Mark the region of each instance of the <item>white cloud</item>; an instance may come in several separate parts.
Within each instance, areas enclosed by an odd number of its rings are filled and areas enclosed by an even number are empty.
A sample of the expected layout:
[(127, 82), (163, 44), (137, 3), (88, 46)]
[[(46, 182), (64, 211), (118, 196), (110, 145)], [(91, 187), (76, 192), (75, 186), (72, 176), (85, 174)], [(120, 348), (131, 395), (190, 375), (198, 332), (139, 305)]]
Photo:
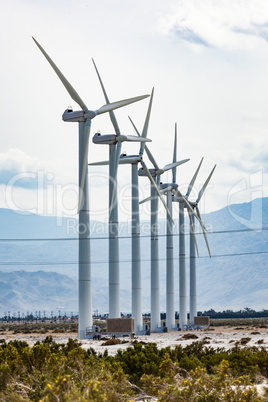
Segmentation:
[[(56, 162), (41, 160), (35, 157), (29, 155), (19, 149), (11, 148), (9, 150), (0, 154), (0, 184), (9, 185), (24, 188), (36, 188), (42, 184), (45, 185), (48, 181), (56, 183), (60, 183), (64, 184), (73, 182), (75, 179), (74, 173), (60, 160)], [(42, 176), (42, 180), (38, 179)]]
[(63, 213), (69, 216), (76, 215), (77, 207), (77, 184), (76, 173), (63, 160), (51, 161), (41, 160), (35, 157), (30, 156), (21, 150), (12, 148), (5, 152), (0, 154), (0, 203), (1, 207), (19, 210), (25, 210), (43, 215), (62, 215)]
[(229, 50), (240, 49), (252, 49), (263, 45), (268, 39), (268, 3), (264, 0), (223, 0), (219, 1), (209, 0), (182, 0), (174, 3), (172, 11), (162, 18), (160, 28), (163, 33), (170, 35), (179, 39), (188, 45), (197, 47), (204, 46), (229, 49)]

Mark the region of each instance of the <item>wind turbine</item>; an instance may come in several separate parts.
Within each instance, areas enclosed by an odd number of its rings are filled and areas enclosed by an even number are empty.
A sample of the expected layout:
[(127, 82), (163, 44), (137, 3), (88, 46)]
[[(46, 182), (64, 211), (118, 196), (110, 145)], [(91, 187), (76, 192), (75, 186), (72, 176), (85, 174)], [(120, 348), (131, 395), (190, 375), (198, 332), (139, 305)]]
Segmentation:
[[(120, 278), (119, 255), (118, 221), (118, 210), (117, 187), (117, 173), (121, 150), (121, 146), (123, 141), (138, 142), (142, 144), (151, 140), (147, 139), (146, 136), (141, 138), (136, 136), (126, 136), (121, 134), (114, 112), (111, 109), (109, 112), (110, 118), (116, 134), (101, 135), (100, 133), (95, 134), (92, 141), (97, 144), (109, 144), (109, 318), (120, 318)], [(108, 107), (110, 102), (101, 78), (95, 63), (93, 59), (93, 63), (106, 101)], [(144, 98), (150, 96), (148, 95), (141, 97)], [(105, 164), (108, 162), (103, 162), (100, 164)]]
[[(179, 324), (181, 330), (185, 329), (187, 325), (187, 297), (186, 268), (186, 264), (185, 241), (185, 224), (184, 209), (186, 206), (185, 200), (181, 197), (173, 197), (173, 202), (179, 202)], [(187, 199), (194, 185), (195, 181), (203, 160), (203, 157), (188, 187), (185, 197)]]
[[(186, 197), (185, 195), (184, 197), (178, 188), (178, 184), (176, 184), (176, 167), (174, 164), (176, 160), (177, 136), (177, 125), (175, 125), (175, 135), (173, 157), (173, 164), (167, 165), (168, 166), (172, 166), (172, 183), (159, 184), (161, 188), (160, 193), (163, 194), (167, 193), (167, 202), (168, 208), (172, 213), (172, 201), (179, 201), (180, 214), (179, 235), (180, 248), (179, 269), (180, 304), (180, 325), (182, 329), (187, 323), (186, 284), (185, 248), (184, 229), (184, 207), (186, 206), (187, 210), (199, 221), (205, 236), (205, 229), (201, 219), (200, 214), (195, 213), (193, 205), (188, 200), (188, 196), (194, 184), (200, 165), (189, 186)], [(167, 326), (169, 329), (174, 328), (175, 324), (174, 313), (174, 284), (173, 247), (173, 230), (169, 214), (167, 217), (167, 232), (166, 255), (167, 260), (166, 263), (167, 271), (166, 294), (166, 298)], [(158, 166), (150, 154), (151, 161), (154, 161), (155, 169)], [(140, 202), (144, 202), (152, 199), (149, 197)], [(181, 162), (186, 162), (188, 159)], [(172, 194), (177, 195), (172, 197)], [(153, 245), (154, 248), (158, 247)], [(158, 168), (160, 172), (162, 170)]]
[[(159, 266), (159, 257), (158, 234), (158, 200), (155, 191), (155, 187), (151, 184), (151, 196), (140, 202), (142, 203), (151, 199), (151, 331), (155, 332), (159, 331), (161, 326), (160, 315), (160, 289)], [(155, 169), (149, 169), (151, 175), (155, 178), (159, 187), (160, 184), (160, 175), (173, 168), (173, 176), (174, 174), (174, 170), (178, 166), (190, 160), (186, 159), (181, 161), (176, 161), (176, 153), (173, 157), (173, 162), (160, 168), (146, 145), (145, 144), (145, 149), (149, 158)], [(169, 225), (174, 223), (171, 212), (172, 210), (172, 203), (170, 203), (170, 199), (171, 193), (167, 197), (167, 214)], [(169, 309), (171, 309), (172, 301), (172, 288), (170, 278), (172, 275), (172, 264), (168, 266), (169, 274), (168, 289), (170, 294), (169, 301)], [(178, 188), (176, 184), (172, 182), (172, 185), (163, 185), (163, 187), (160, 191), (161, 195), (170, 190)], [(140, 176), (144, 176), (144, 171), (140, 168), (139, 173)], [(172, 236), (169, 236), (168, 243), (170, 245)], [(173, 229), (169, 228), (169, 233), (171, 233)], [(169, 323), (170, 329), (173, 325)], [(175, 141), (175, 147), (176, 145), (176, 139)]]
[[(119, 164), (131, 164), (132, 180), (132, 316), (134, 319), (134, 332), (137, 334), (143, 334), (142, 301), (142, 292), (141, 269), (140, 244), (140, 225), (139, 202), (138, 172), (138, 165), (142, 160), (145, 143), (143, 140), (140, 145), (140, 150), (138, 155), (128, 155), (122, 154), (120, 155)], [(147, 113), (142, 133), (141, 138), (147, 138), (147, 135), (152, 104), (154, 91), (153, 88), (151, 95)], [(100, 162), (91, 163), (88, 165), (108, 165), (110, 161), (102, 161)]]
[[(200, 212), (198, 208), (198, 204), (208, 184), (215, 169), (216, 165), (213, 168), (205, 183), (201, 189), (195, 202), (187, 201), (193, 187), (203, 161), (203, 158), (202, 158), (190, 182), (185, 197), (180, 192), (176, 191), (177, 195), (173, 200), (179, 202), (179, 280), (180, 308), (179, 312), (180, 318), (180, 328), (183, 329), (187, 327), (187, 310), (186, 287), (186, 266), (185, 241), (184, 208), (186, 207), (189, 215), (190, 225), (190, 323), (193, 323), (193, 317), (197, 315), (196, 298), (196, 250), (198, 255), (198, 249), (194, 227), (194, 221), (195, 217), (199, 221), (205, 240), (210, 257), (211, 256), (206, 234), (206, 230), (202, 222)], [(194, 210), (194, 209), (196, 209), (196, 214)]]
[[(166, 325), (169, 330), (175, 329), (175, 308), (174, 285), (174, 266), (173, 243), (173, 224), (170, 216), (167, 213), (166, 220)], [(172, 205), (173, 191), (178, 188), (178, 184), (176, 184), (176, 165), (172, 169), (172, 183), (161, 183), (160, 185), (161, 191), (160, 189), (161, 194), (166, 194), (167, 204), (169, 210), (172, 217)], [(173, 163), (176, 164), (177, 154), (177, 123), (175, 123), (174, 149), (173, 152)]]
[(87, 176), (88, 168), (88, 147), (91, 124), (91, 120), (98, 115), (103, 113), (110, 112), (115, 109), (140, 100), (148, 96), (148, 95), (137, 97), (116, 102), (105, 105), (96, 110), (89, 110), (84, 102), (53, 61), (37, 41), (33, 38), (34, 41), (49, 63), (63, 84), (72, 99), (80, 106), (82, 110), (76, 111), (68, 108), (63, 115), (63, 120), (69, 122), (79, 122), (79, 199), (78, 203), (79, 223), (79, 228), (83, 228), (79, 232), (79, 287), (78, 291), (79, 305), (79, 321), (78, 336), (80, 340), (86, 338), (86, 334), (87, 328), (92, 326), (92, 305), (91, 282), (90, 247), (90, 226), (89, 211), (88, 180)]
[[(191, 224), (190, 235), (190, 324), (194, 324), (194, 318), (197, 314), (197, 295), (196, 274), (196, 251), (198, 252), (196, 239), (195, 238), (195, 233), (194, 229), (195, 225), (195, 217), (191, 211), (189, 211), (189, 216)], [(215, 165), (209, 175), (202, 188), (201, 189), (195, 202), (191, 202), (192, 208), (196, 209), (197, 215), (201, 222), (201, 217), (198, 205), (204, 193), (209, 182), (216, 167)], [(211, 254), (206, 234), (206, 232), (202, 224), (201, 226), (206, 244), (210, 258)]]

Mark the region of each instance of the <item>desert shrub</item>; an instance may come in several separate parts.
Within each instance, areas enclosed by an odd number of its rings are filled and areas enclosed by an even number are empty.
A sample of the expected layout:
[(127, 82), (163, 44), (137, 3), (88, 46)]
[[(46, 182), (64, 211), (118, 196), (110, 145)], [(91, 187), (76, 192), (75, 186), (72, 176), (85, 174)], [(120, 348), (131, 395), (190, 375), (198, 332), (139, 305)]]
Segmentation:
[(4, 341), (0, 342), (0, 401), (20, 401), (24, 400), (39, 401), (97, 401), (119, 401), (155, 397), (160, 401), (217, 401), (221, 400), (230, 401), (252, 401), (256, 402), (261, 400), (253, 386), (256, 379), (262, 376), (268, 377), (268, 353), (264, 348), (250, 347), (240, 348), (236, 345), (233, 349), (226, 351), (221, 348), (215, 349), (206, 346), (201, 342), (194, 342), (183, 349), (180, 344), (174, 349), (169, 348), (157, 349), (157, 345), (152, 343), (144, 345), (140, 343), (135, 344), (123, 351), (119, 350), (114, 357), (108, 355), (107, 348), (103, 355), (97, 353), (93, 348), (83, 349), (78, 341), (70, 339), (66, 344), (56, 343), (51, 336), (47, 336), (42, 342), (38, 342), (31, 348), (26, 342), (12, 341), (8, 343)]
[(190, 372), (190, 371), (195, 369), (198, 367), (204, 367), (204, 364), (195, 356), (188, 356), (186, 355), (180, 360), (179, 364), (180, 368), (182, 368)]
[(248, 343), (251, 339), (250, 337), (244, 337), (240, 339), (237, 343), (241, 343), (239, 344), (244, 345)]
[(114, 338), (116, 339), (108, 339), (101, 344), (101, 346), (110, 346), (119, 344), (123, 344), (128, 343), (128, 341), (117, 339), (119, 338)]
[(119, 350), (115, 356), (115, 360), (120, 363), (125, 373), (129, 375), (130, 381), (136, 384), (140, 384), (141, 377), (145, 374), (157, 376), (161, 375), (160, 367), (162, 359), (165, 353), (164, 349), (160, 350), (157, 349), (157, 344), (151, 343), (144, 345), (139, 343), (132, 346), (134, 347), (128, 347), (125, 351)]
[(57, 400), (64, 401), (70, 400), (74, 401), (80, 398), (83, 400), (100, 401), (108, 400), (117, 401), (124, 399), (126, 394), (131, 396), (133, 392), (127, 381), (127, 378), (120, 366), (114, 362), (113, 366), (109, 361), (91, 354), (82, 349), (77, 341), (70, 340), (65, 344), (60, 344), (56, 347), (54, 341), (48, 336), (43, 343), (36, 343), (31, 349), (27, 344), (16, 342), (5, 343), (0, 346), (0, 400), (21, 400), (21, 398), (34, 401), (45, 400), (53, 401)]
[(261, 400), (258, 395), (257, 390), (253, 387), (244, 387), (239, 383), (234, 381), (230, 374), (230, 370), (227, 361), (223, 361), (220, 365), (214, 368), (215, 374), (210, 377), (205, 369), (197, 368), (193, 371), (190, 372), (190, 377), (182, 381), (179, 381), (178, 384), (173, 384), (166, 386), (163, 390), (163, 388), (158, 391), (158, 401), (162, 402), (166, 401), (170, 402), (174, 401), (195, 401), (202, 402), (235, 401), (258, 402)]
[(198, 339), (198, 336), (196, 334), (188, 333), (184, 335), (180, 338), (184, 340)]

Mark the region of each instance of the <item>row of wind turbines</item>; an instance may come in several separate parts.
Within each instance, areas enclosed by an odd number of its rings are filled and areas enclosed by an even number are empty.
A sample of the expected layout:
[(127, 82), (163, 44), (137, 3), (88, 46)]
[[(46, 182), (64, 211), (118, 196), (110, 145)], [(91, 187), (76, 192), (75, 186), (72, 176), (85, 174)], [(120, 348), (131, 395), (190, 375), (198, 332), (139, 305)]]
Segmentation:
[[(92, 304), (90, 250), (90, 225), (88, 175), (88, 151), (91, 122), (98, 114), (108, 113), (116, 134), (102, 135), (98, 133), (93, 136), (93, 143), (109, 145), (109, 160), (89, 164), (90, 165), (109, 165), (109, 314), (109, 318), (120, 318), (120, 263), (119, 252), (117, 174), (119, 164), (130, 164), (132, 173), (132, 314), (135, 325), (135, 333), (143, 333), (140, 241), (139, 191), (138, 176), (145, 176), (151, 181), (151, 196), (140, 203), (150, 201), (151, 207), (151, 332), (157, 332), (161, 330), (160, 310), (160, 288), (159, 265), (158, 232), (158, 204), (159, 198), (166, 210), (167, 219), (166, 252), (166, 325), (169, 330), (177, 329), (175, 322), (175, 306), (173, 244), (173, 229), (172, 202), (179, 202), (179, 286), (180, 304), (179, 308), (180, 328), (184, 329), (187, 324), (186, 273), (186, 263), (184, 221), (184, 209), (188, 211), (190, 222), (190, 321), (192, 323), (197, 313), (196, 296), (196, 254), (198, 250), (195, 232), (195, 219), (201, 226), (207, 247), (210, 254), (205, 228), (202, 221), (198, 205), (215, 169), (215, 165), (199, 193), (195, 202), (189, 201), (189, 197), (202, 163), (202, 159), (189, 185), (185, 196), (181, 193), (176, 182), (176, 168), (190, 159), (177, 161), (177, 128), (175, 124), (175, 135), (173, 157), (173, 161), (161, 169), (145, 143), (150, 141), (147, 136), (154, 92), (153, 88), (151, 95), (145, 95), (110, 103), (108, 96), (94, 61), (93, 62), (105, 98), (106, 104), (96, 110), (89, 110), (79, 95), (38, 42), (32, 38), (50, 64), (73, 100), (80, 106), (81, 110), (75, 112), (70, 108), (64, 111), (62, 118), (65, 122), (79, 122), (79, 196), (78, 205), (79, 227), (83, 227), (83, 231), (79, 233), (79, 283), (78, 291), (79, 295), (79, 322), (78, 335), (79, 339), (86, 338), (87, 329), (92, 327)], [(137, 134), (133, 136), (122, 135), (114, 113), (116, 109), (151, 96), (142, 132), (140, 133), (131, 119), (129, 118)], [(121, 148), (124, 141), (140, 143), (139, 155), (131, 155), (121, 154)], [(160, 183), (160, 176), (168, 170), (172, 170), (172, 183)], [(152, 170), (148, 168), (143, 158), (144, 150), (153, 166)], [(142, 168), (137, 169), (140, 163)], [(166, 202), (163, 196), (166, 195)]]

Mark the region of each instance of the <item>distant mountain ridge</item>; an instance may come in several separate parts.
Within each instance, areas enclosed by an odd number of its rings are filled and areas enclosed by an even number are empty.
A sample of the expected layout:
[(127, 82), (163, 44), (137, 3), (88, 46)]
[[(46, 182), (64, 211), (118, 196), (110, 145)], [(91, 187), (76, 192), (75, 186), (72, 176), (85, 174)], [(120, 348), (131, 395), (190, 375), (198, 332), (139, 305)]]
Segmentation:
[[(63, 218), (59, 227), (59, 218), (39, 216), (34, 214), (19, 214), (10, 210), (0, 209), (0, 288), (0, 315), (9, 310), (19, 311), (55, 310), (58, 305), (64, 306), (69, 311), (77, 311), (77, 275), (78, 247), (77, 234), (69, 229), (77, 224), (77, 220), (70, 218)], [(202, 234), (197, 235), (200, 257), (197, 261), (198, 285), (198, 310), (207, 310), (211, 308), (221, 310), (229, 308), (234, 310), (249, 307), (259, 310), (267, 307), (268, 299), (267, 255), (268, 251), (267, 231), (268, 223), (268, 198), (256, 199), (249, 203), (236, 204), (202, 216), (208, 228), (208, 238), (213, 258), (208, 258)], [(92, 268), (93, 308), (101, 312), (108, 312), (108, 250), (107, 225), (93, 221), (92, 226), (91, 256)], [(127, 224), (121, 223), (121, 235), (120, 244), (121, 304), (125, 312), (129, 312), (131, 308), (131, 241)], [(142, 234), (141, 250), (142, 262), (143, 300), (144, 311), (150, 311), (150, 241), (148, 231)], [(165, 312), (165, 220), (159, 220), (161, 238), (159, 238), (160, 254), (161, 310)], [(178, 278), (178, 252), (177, 217), (175, 213), (175, 227), (174, 240), (176, 309), (179, 309)], [(41, 241), (6, 241), (2, 239), (19, 239), (17, 238), (39, 239), (48, 239)], [(147, 229), (149, 222), (143, 222)], [(188, 253), (188, 235), (187, 240), (187, 255)], [(102, 227), (102, 231), (95, 229)], [(60, 240), (48, 240), (54, 238)]]
[[(61, 275), (54, 272), (51, 273), (42, 271), (28, 272), (21, 270), (22, 271), (5, 272), (1, 272), (0, 278), (0, 309), (7, 311), (35, 311), (44, 310), (40, 307), (46, 307), (45, 310), (54, 310), (56, 313), (56, 308), (62, 306), (62, 301), (65, 301), (64, 307), (69, 311), (71, 311), (77, 302), (78, 297), (77, 288), (77, 282), (65, 275)], [(70, 293), (74, 295), (75, 300), (70, 300)]]

